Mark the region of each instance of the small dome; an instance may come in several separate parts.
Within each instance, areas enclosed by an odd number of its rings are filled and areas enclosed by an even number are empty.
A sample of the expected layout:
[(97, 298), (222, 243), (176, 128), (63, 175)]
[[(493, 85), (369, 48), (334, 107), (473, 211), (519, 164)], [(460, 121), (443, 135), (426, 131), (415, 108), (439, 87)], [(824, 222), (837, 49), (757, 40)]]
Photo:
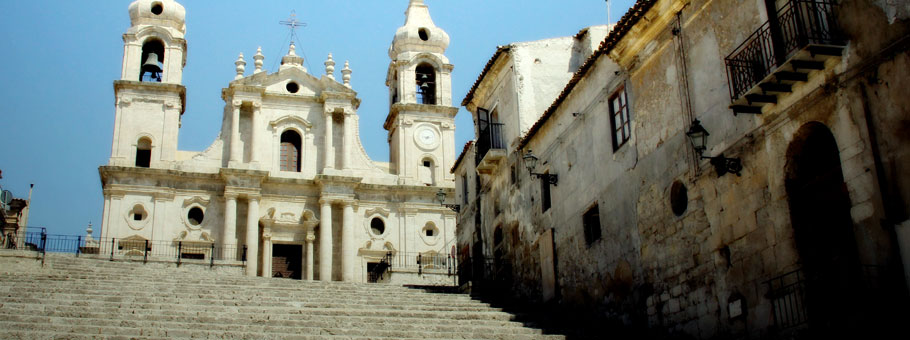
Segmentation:
[(143, 25), (141, 24), (166, 26), (174, 28), (185, 33), (185, 8), (174, 0), (136, 0), (129, 5), (129, 13), (132, 26)]
[(406, 24), (397, 30), (391, 46), (389, 52), (390, 57), (395, 59), (398, 54), (404, 52), (419, 52), (444, 53), (450, 42), (450, 38), (446, 32), (434, 24), (429, 12), (427, 5), (421, 0), (411, 0), (408, 8), (406, 12)]

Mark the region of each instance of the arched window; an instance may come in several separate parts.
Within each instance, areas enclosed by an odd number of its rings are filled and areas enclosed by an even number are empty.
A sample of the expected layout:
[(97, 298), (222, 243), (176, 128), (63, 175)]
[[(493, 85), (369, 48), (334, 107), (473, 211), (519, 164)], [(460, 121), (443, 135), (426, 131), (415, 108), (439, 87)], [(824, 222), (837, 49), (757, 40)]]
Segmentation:
[(416, 71), (417, 101), (421, 104), (436, 105), (436, 76), (435, 69), (430, 64), (424, 63), (417, 66)]
[(280, 139), (280, 171), (300, 172), (301, 137), (298, 133), (292, 130), (288, 130), (283, 132)]
[(140, 69), (140, 77), (139, 81), (146, 82), (161, 82), (164, 62), (164, 45), (160, 40), (152, 39), (147, 41), (143, 44)]
[(143, 137), (138, 140), (137, 145), (135, 165), (137, 167), (142, 167), (146, 168), (150, 167), (150, 163), (151, 155), (152, 144), (150, 139), (146, 137)]

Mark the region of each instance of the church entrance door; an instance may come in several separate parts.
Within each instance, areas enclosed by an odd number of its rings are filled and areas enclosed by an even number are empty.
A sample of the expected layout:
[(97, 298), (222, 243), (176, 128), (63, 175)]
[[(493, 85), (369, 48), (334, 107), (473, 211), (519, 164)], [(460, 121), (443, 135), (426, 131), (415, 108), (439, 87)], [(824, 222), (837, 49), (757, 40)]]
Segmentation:
[(303, 270), (302, 263), (302, 245), (274, 244), (272, 251), (272, 277), (279, 278), (301, 279)]
[(821, 330), (834, 330), (847, 325), (856, 308), (861, 272), (851, 214), (851, 203), (843, 176), (837, 144), (830, 130), (822, 124), (813, 122), (805, 125), (798, 131), (794, 140), (789, 146), (785, 185), (788, 196), (795, 243), (806, 277), (806, 310), (810, 329)]

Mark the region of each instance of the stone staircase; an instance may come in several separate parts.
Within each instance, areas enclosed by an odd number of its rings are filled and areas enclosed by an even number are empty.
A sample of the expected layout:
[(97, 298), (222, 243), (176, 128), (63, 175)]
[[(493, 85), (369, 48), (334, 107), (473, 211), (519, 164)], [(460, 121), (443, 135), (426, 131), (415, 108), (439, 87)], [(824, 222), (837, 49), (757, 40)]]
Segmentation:
[(43, 263), (32, 253), (0, 253), (0, 339), (163, 339), (186, 338), (222, 339), (565, 339), (560, 335), (545, 335), (540, 329), (530, 328), (515, 320), (516, 316), (461, 294), (444, 294), (382, 284), (323, 283), (282, 279), (252, 278), (222, 273), (202, 267), (177, 267), (173, 264), (147, 264), (74, 257), (68, 254), (48, 254)]

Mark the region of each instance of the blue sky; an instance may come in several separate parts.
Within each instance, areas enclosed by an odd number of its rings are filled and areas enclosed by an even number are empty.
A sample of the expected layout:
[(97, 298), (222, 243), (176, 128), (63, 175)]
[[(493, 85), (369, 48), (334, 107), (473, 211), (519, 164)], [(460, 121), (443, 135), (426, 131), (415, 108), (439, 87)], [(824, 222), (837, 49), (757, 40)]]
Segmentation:
[[(103, 203), (98, 166), (106, 164), (110, 155), (114, 113), (113, 81), (120, 78), (123, 34), (129, 26), (127, 7), (131, 1), (63, 1), (38, 0), (32, 1), (0, 1), (0, 42), (0, 100), (4, 105), (0, 118), (0, 186), (24, 198), (31, 182), (35, 184), (29, 226), (46, 228), (53, 234), (81, 234), (91, 220), (98, 234)], [(298, 30), (298, 54), (304, 54), (309, 72), (321, 77), (327, 53), (333, 53), (339, 71), (348, 59), (353, 70), (352, 87), (363, 101), (359, 110), (362, 141), (371, 159), (388, 162), (388, 146), (382, 124), (387, 114), (388, 98), (384, 82), (389, 60), (387, 50), (396, 29), (403, 24), (408, 0), (300, 0), (294, 1), (182, 0), (187, 12), (188, 57), (183, 83), (187, 88), (187, 105), (179, 137), (179, 150), (203, 150), (218, 136), (224, 104), (219, 93), (233, 78), (237, 53), (245, 53), (248, 75), (252, 69), (252, 56), (260, 45), (266, 57), (265, 67), (271, 71), (277, 70), (277, 60), (288, 51), (288, 30), (277, 22), (288, 18), (292, 9), (307, 26)], [(447, 31), (452, 40), (446, 54), (455, 66), (453, 74), (454, 103), (457, 106), (499, 44), (574, 35), (583, 27), (607, 23), (607, 6), (604, 0), (426, 0), (436, 25)], [(473, 138), (471, 115), (462, 108), (456, 119), (456, 147)], [(611, 0), (611, 16), (614, 22), (630, 7), (634, 0)]]

